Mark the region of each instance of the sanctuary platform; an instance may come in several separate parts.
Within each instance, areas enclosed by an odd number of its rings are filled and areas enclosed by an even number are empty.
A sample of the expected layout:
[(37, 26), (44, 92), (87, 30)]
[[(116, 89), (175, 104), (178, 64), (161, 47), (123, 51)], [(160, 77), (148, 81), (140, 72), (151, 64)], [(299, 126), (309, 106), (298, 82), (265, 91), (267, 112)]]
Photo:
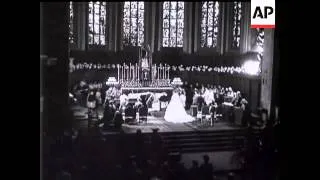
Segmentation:
[[(144, 122), (132, 124), (123, 124), (122, 127), (125, 133), (136, 133), (136, 129), (141, 129), (143, 133), (151, 133), (152, 129), (159, 128), (159, 133), (176, 132), (184, 132), (213, 131), (237, 130), (244, 129), (240, 126), (232, 125), (222, 120), (214, 122), (214, 126), (210, 126), (210, 122), (200, 122), (200, 120), (196, 120), (192, 122), (186, 123), (174, 123), (168, 122), (164, 120), (164, 110), (161, 111), (152, 112), (148, 115), (147, 122)], [(72, 109), (76, 118), (74, 125), (75, 128), (79, 129), (88, 130), (88, 122), (87, 109), (83, 107), (79, 106), (73, 106)], [(103, 116), (103, 109), (99, 108), (98, 113), (100, 120)]]

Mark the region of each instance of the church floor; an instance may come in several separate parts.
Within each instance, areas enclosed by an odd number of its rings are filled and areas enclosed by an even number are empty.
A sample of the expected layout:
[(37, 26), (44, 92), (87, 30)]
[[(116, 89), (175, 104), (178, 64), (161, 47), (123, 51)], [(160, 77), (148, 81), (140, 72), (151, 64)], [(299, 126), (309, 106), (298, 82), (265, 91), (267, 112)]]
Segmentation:
[[(219, 121), (215, 122), (213, 127), (211, 126), (209, 121), (205, 122), (205, 121), (201, 123), (200, 120), (187, 123), (176, 123), (168, 122), (164, 120), (164, 110), (159, 112), (152, 112), (148, 117), (147, 122), (142, 122), (138, 124), (123, 124), (122, 127), (125, 133), (135, 133), (137, 129), (141, 129), (142, 133), (148, 133), (152, 132), (152, 129), (158, 128), (160, 132), (182, 132), (199, 131), (232, 130), (241, 129), (240, 126), (231, 125), (227, 122)], [(73, 126), (77, 129), (88, 129), (87, 108), (79, 106), (73, 106), (72, 108), (76, 121)], [(102, 107), (98, 109), (99, 120), (103, 115), (103, 109)]]

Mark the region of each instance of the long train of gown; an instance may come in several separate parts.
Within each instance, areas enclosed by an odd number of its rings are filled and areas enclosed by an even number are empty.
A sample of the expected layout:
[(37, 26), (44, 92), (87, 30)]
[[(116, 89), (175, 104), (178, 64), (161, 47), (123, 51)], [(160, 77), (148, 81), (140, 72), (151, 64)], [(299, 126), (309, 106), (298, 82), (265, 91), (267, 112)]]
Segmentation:
[(185, 110), (184, 106), (181, 101), (179, 96), (177, 93), (173, 93), (171, 100), (168, 105), (165, 114), (164, 119), (169, 122), (177, 123), (181, 123), (190, 122), (194, 120), (192, 116), (188, 115), (186, 111)]

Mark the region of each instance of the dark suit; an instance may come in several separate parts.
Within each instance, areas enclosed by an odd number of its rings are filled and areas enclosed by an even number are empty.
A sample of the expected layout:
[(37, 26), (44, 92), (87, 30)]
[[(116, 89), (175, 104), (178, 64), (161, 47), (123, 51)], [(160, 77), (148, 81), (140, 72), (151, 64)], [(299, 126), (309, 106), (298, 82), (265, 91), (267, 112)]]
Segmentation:
[(204, 163), (206, 164), (202, 164), (200, 167), (200, 174), (201, 174), (203, 178), (200, 179), (207, 180), (213, 180), (213, 165), (210, 163)]
[(104, 110), (103, 116), (103, 120), (102, 118), (104, 124), (104, 128), (107, 128), (113, 120), (114, 116), (114, 113), (112, 109), (108, 106), (106, 106)]
[(128, 117), (130, 117), (125, 119), (126, 122), (130, 122), (134, 121), (136, 117), (136, 113), (135, 110), (131, 104), (128, 104), (125, 109), (125, 116)]
[(185, 89), (186, 95), (186, 109), (190, 109), (190, 107), (192, 103), (193, 95), (192, 91), (190, 87), (186, 87)]

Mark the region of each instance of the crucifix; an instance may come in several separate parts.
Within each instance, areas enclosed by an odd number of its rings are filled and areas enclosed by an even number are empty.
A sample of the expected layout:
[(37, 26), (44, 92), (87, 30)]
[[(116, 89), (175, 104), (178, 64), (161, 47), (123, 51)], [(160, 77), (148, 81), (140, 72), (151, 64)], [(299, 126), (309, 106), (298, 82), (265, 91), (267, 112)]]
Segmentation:
[(150, 81), (151, 79), (152, 60), (152, 55), (150, 47), (148, 44), (146, 44), (140, 48), (139, 51), (139, 65), (141, 69), (142, 73), (143, 81)]

